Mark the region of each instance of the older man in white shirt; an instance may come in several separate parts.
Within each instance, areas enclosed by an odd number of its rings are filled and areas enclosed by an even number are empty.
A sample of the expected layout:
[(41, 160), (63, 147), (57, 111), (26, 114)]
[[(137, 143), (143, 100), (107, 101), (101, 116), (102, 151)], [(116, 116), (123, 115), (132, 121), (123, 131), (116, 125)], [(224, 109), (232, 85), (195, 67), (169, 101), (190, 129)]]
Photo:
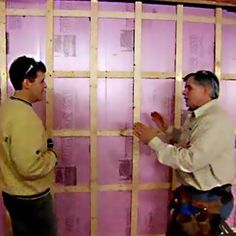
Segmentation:
[(162, 141), (158, 136), (156, 128), (149, 127), (141, 123), (134, 124), (134, 133), (141, 141), (150, 146), (156, 153), (160, 162), (175, 169), (177, 178), (181, 186), (174, 193), (174, 200), (172, 220), (168, 229), (167, 236), (202, 235), (217, 235), (221, 221), (227, 219), (233, 207), (233, 197), (231, 193), (231, 186), (234, 176), (234, 162), (233, 158), (234, 148), (234, 128), (227, 114), (219, 104), (217, 100), (219, 93), (219, 82), (216, 76), (210, 71), (197, 71), (199, 72), (189, 74), (184, 78), (185, 86), (183, 94), (186, 104), (189, 109), (190, 113), (180, 130), (173, 128), (168, 128), (160, 114), (155, 112), (152, 115), (153, 119), (159, 127), (171, 140), (171, 144)]

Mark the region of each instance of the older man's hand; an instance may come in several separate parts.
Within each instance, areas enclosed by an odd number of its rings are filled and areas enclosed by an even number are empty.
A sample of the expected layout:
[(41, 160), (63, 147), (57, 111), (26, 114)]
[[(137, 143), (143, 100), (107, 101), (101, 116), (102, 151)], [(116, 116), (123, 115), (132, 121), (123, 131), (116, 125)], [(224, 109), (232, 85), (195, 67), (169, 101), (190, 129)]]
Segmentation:
[(160, 113), (159, 113), (155, 111), (153, 112), (151, 112), (151, 116), (153, 121), (154, 121), (157, 126), (158, 127), (159, 127), (162, 132), (165, 132), (166, 131), (168, 127), (168, 123), (167, 122)]
[(134, 129), (133, 127), (134, 135), (137, 136), (144, 144), (148, 144), (151, 140), (152, 139), (156, 136), (157, 136), (157, 129), (144, 125), (143, 123), (138, 122), (134, 124)]

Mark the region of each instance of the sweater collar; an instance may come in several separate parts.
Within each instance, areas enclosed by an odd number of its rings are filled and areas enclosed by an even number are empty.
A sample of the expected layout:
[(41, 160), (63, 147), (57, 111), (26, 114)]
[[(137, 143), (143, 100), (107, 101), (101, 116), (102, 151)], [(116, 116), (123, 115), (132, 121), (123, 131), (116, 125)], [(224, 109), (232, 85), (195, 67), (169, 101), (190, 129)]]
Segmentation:
[(33, 105), (29, 102), (23, 99), (17, 97), (11, 96), (10, 99), (13, 100), (18, 100), (27, 104), (27, 105), (31, 106)]

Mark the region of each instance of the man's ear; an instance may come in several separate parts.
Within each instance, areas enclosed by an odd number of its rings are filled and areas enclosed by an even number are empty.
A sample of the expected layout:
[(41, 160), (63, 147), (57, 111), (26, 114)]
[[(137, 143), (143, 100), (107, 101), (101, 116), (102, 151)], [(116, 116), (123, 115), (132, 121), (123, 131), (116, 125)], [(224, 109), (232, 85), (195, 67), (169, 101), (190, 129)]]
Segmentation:
[(31, 86), (31, 82), (27, 79), (24, 79), (22, 85), (23, 88), (27, 89)]
[(212, 91), (213, 93), (212, 88), (211, 86), (204, 86), (205, 92), (209, 95), (210, 99), (212, 96)]

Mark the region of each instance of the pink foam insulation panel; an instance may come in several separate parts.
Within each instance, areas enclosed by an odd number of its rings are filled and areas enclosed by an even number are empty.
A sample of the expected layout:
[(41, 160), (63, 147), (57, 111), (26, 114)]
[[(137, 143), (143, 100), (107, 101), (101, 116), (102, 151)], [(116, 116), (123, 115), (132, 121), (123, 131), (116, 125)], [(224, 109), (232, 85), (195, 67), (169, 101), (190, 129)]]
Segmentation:
[(54, 115), (53, 119), (54, 129), (77, 129), (88, 130), (90, 125), (89, 124), (89, 115), (90, 117), (89, 108), (89, 79), (86, 78), (82, 79), (59, 78), (54, 80), (54, 102), (53, 106)]
[(118, 236), (122, 235), (127, 236), (131, 235), (130, 234), (131, 228), (131, 221), (130, 217), (131, 213), (131, 192), (121, 191), (123, 192), (100, 192), (98, 196), (98, 230), (97, 235), (100, 236), (111, 236), (109, 235)]
[[(132, 179), (132, 137), (99, 137), (98, 142), (98, 180), (99, 184), (110, 184), (127, 183), (131, 183)], [(118, 150), (114, 147), (119, 147)], [(103, 147), (106, 146), (106, 148)]]
[[(102, 71), (133, 71), (133, 49), (134, 43), (133, 45), (134, 36), (133, 32), (134, 28), (134, 20), (130, 19), (99, 19), (98, 25), (99, 29), (98, 36), (98, 69)], [(116, 27), (113, 27), (115, 23)]]
[(175, 21), (169, 21), (147, 20), (143, 20), (142, 25), (142, 56), (141, 63), (142, 71), (146, 72), (157, 71), (157, 67), (160, 72), (164, 71), (173, 72), (175, 71), (175, 33), (176, 35), (175, 26)]
[(89, 138), (85, 137), (78, 137), (74, 138), (70, 137), (58, 137), (54, 139), (55, 143), (55, 147), (58, 151), (60, 157), (56, 171), (56, 183), (62, 184), (66, 186), (85, 185), (89, 185), (89, 168), (90, 164), (89, 153)]
[[(90, 71), (90, 42), (91, 22), (88, 17), (77, 18), (69, 17), (54, 17), (54, 47), (53, 70), (58, 71)], [(53, 130), (90, 130), (90, 78), (54, 78), (53, 85)], [(131, 19), (98, 18), (98, 54), (97, 67), (98, 71), (107, 71), (130, 72), (134, 71), (134, 40), (135, 20)], [(133, 99), (134, 82), (133, 78), (99, 78), (97, 84), (97, 130), (118, 130), (132, 129), (133, 123)], [(172, 20), (142, 20), (141, 42), (141, 72), (162, 72), (175, 73), (176, 36), (176, 22)], [(126, 136), (98, 136), (97, 141), (97, 185), (108, 185), (132, 184), (133, 158), (133, 138)], [(7, 64), (9, 68), (13, 59), (21, 55), (27, 55), (46, 62), (46, 36), (47, 23), (45, 17), (15, 16), (7, 16)], [(60, 157), (56, 172), (56, 183), (68, 187), (85, 186), (89, 190), (90, 180), (90, 137), (54, 137), (55, 145)], [(113, 191), (98, 191), (97, 198), (97, 217), (98, 225), (96, 236), (129, 236), (131, 232), (131, 221), (132, 191)], [(202, 23), (184, 22), (183, 35), (183, 74), (205, 69), (214, 71), (214, 60), (215, 26), (211, 23)], [(90, 236), (90, 192), (69, 192), (55, 193), (55, 205), (60, 236)], [(142, 78), (140, 95), (141, 101), (141, 121), (149, 125), (155, 126), (150, 117), (151, 111), (159, 111), (170, 124), (174, 124), (174, 115), (175, 81), (173, 77), (165, 78)], [(165, 234), (168, 217), (167, 206), (171, 189), (138, 190), (138, 235)], [(140, 184), (167, 183), (171, 181), (171, 170), (159, 163), (154, 152), (144, 145), (140, 145), (140, 151), (138, 180)], [(222, 74), (236, 73), (236, 25), (222, 25)], [(235, 98), (236, 82), (232, 81), (221, 81), (221, 88), (220, 101), (229, 113), (236, 127), (236, 107)], [(54, 1), (54, 9), (75, 10), (91, 10), (91, 3), (86, 1)], [(136, 6), (132, 3), (116, 3), (98, 2), (98, 11), (119, 11), (134, 12)], [(38, 8), (42, 9), (46, 7), (46, 0), (37, 1), (27, 0), (7, 0), (7, 8)], [(143, 4), (142, 10), (147, 13), (176, 14), (176, 6)], [(207, 16), (214, 16), (214, 10), (189, 7), (184, 7), (184, 15)], [(42, 102), (36, 103), (33, 107), (46, 125), (46, 98)], [(4, 207), (0, 198), (0, 235), (4, 235)], [(236, 207), (228, 220), (231, 226), (236, 226)], [(223, 16), (236, 18), (236, 13), (228, 12), (224, 9)], [(9, 81), (8, 86), (9, 95), (13, 94), (13, 89)], [(186, 108), (183, 102), (181, 114), (185, 115)]]
[(77, 235), (86, 236), (90, 236), (90, 193), (56, 193), (55, 196), (55, 206), (57, 214), (59, 236), (79, 236)]
[(214, 71), (214, 24), (198, 23), (194, 23), (186, 22), (184, 23), (183, 48), (183, 69), (185, 73), (188, 73), (199, 70), (207, 70)]
[(89, 70), (89, 65), (90, 61), (89, 57), (90, 53), (90, 23), (89, 18), (77, 18), (59, 17), (55, 17), (54, 20), (54, 70), (60, 70), (64, 71), (73, 70), (77, 71), (80, 70)]
[[(222, 30), (222, 73), (236, 73), (236, 49), (234, 45), (234, 43), (236, 39), (236, 27), (232, 25), (223, 25)], [(234, 18), (236, 18), (236, 14), (234, 14)]]
[(162, 234), (166, 229), (168, 218), (167, 202), (169, 197), (169, 191), (167, 190), (150, 190), (148, 191), (141, 191), (139, 192), (138, 201), (138, 233), (141, 234), (151, 235), (152, 234)]
[(97, 96), (98, 102), (97, 106), (98, 108), (98, 125), (99, 129), (109, 130), (116, 129), (128, 129), (132, 127), (132, 117), (133, 119), (132, 112), (133, 100), (132, 96), (133, 90), (133, 79), (99, 79), (97, 88), (98, 88)]

